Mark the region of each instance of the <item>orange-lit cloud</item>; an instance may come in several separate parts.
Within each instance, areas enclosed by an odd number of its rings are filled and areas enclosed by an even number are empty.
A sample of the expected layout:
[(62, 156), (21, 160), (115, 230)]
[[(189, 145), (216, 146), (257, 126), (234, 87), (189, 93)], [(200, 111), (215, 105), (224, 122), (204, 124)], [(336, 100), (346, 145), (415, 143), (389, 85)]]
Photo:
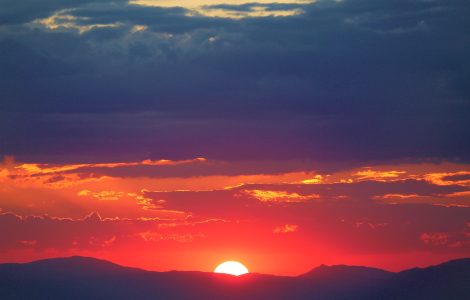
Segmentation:
[(424, 179), (433, 183), (433, 184), (440, 185), (455, 185), (469, 186), (470, 188), (470, 172), (466, 171), (460, 171), (458, 172), (453, 172), (433, 173), (425, 174)]
[[(34, 257), (81, 254), (96, 256), (151, 269), (148, 257), (159, 261), (157, 269), (172, 268), (187, 268), (204, 269), (203, 263), (222, 253), (245, 253), (248, 259), (256, 257), (263, 269), (278, 273), (283, 271), (270, 269), (268, 262), (258, 253), (272, 253), (273, 257), (277, 255), (295, 255), (305, 261), (315, 262), (311, 255), (320, 262), (335, 261), (361, 263), (367, 253), (402, 253), (413, 251), (421, 254), (436, 248), (450, 257), (469, 252), (470, 190), (466, 182), (470, 167), (462, 164), (404, 164), (394, 168), (388, 165), (330, 171), (318, 170), (304, 162), (286, 162), (273, 167), (273, 163), (259, 162), (227, 162), (196, 159), (176, 161), (163, 160), (132, 162), (72, 164), (41, 164), (16, 162), (11, 156), (0, 165), (0, 228), (15, 228), (0, 238), (2, 256), (11, 260), (23, 260)], [(193, 264), (174, 261), (176, 257), (185, 257), (185, 253), (192, 253), (200, 258), (202, 262)], [(124, 254), (130, 252), (139, 253), (140, 259), (129, 260)], [(444, 236), (435, 233), (445, 233), (449, 240), (444, 244)], [(51, 227), (58, 235), (50, 236)], [(379, 267), (381, 259), (374, 261)]]
[(323, 180), (323, 176), (318, 174), (316, 175), (312, 178), (307, 179), (303, 180), (302, 179), (302, 183), (307, 184), (317, 184), (322, 182)]
[(445, 195), (445, 197), (466, 197), (470, 198), (470, 191), (463, 191), (461, 192), (456, 192)]
[(263, 202), (300, 202), (318, 199), (321, 197), (316, 194), (305, 195), (301, 195), (297, 193), (291, 193), (284, 191), (260, 190), (254, 189), (256, 190), (243, 190), (242, 192), (249, 196), (257, 199)]
[(406, 174), (406, 171), (398, 171), (394, 170), (386, 171), (377, 171), (370, 169), (372, 168), (367, 168), (365, 169), (357, 172), (353, 174), (352, 175), (358, 179), (356, 180), (373, 180), (382, 181), (386, 180), (399, 178), (402, 175)]
[(389, 199), (397, 199), (395, 198), (402, 199), (407, 199), (419, 197), (419, 195), (415, 194), (386, 194), (382, 196), (376, 196), (376, 198)]
[[(296, 15), (303, 13), (303, 11), (299, 8), (287, 8), (285, 9), (273, 7), (270, 8), (265, 5), (294, 4), (307, 4), (315, 2), (314, 0), (259, 0), (255, 1), (243, 0), (236, 0), (229, 3), (219, 0), (185, 0), (176, 2), (165, 0), (131, 0), (130, 4), (142, 6), (165, 7), (182, 7), (188, 10), (187, 16), (199, 16), (236, 19), (255, 17), (284, 17)], [(242, 9), (237, 9), (236, 6), (247, 5), (252, 5), (250, 10)], [(231, 10), (230, 5), (234, 6)], [(228, 5), (224, 7), (219, 5)]]
[[(24, 171), (29, 174), (38, 175), (43, 175), (53, 173), (62, 173), (68, 171), (76, 170), (84, 168), (115, 168), (119, 167), (142, 166), (174, 166), (184, 164), (189, 164), (205, 162), (207, 161), (207, 159), (200, 157), (194, 159), (188, 160), (181, 160), (177, 161), (164, 159), (158, 160), (151, 160), (149, 159), (138, 162), (130, 162), (108, 163), (81, 164), (61, 165), (61, 166), (45, 164), (21, 164), (14, 166), (14, 169), (19, 170), (21, 175), (23, 170)], [(8, 157), (8, 164), (14, 162), (13, 157)]]

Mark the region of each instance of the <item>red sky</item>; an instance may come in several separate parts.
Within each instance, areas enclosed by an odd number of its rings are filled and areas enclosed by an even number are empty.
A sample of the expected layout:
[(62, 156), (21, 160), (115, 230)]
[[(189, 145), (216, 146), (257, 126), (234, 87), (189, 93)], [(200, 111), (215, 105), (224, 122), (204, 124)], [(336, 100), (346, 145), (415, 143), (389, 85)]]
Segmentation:
[(0, 262), (25, 261), (48, 257), (84, 255), (107, 259), (117, 263), (154, 270), (193, 270), (212, 271), (217, 264), (226, 260), (239, 260), (253, 272), (298, 275), (320, 264), (349, 264), (373, 266), (395, 271), (416, 266), (423, 266), (458, 257), (470, 256), (470, 165), (447, 162), (395, 163), (391, 165), (354, 166), (349, 168), (327, 167), (308, 161), (257, 162), (251, 161), (216, 161), (200, 158), (177, 161), (164, 160), (89, 164), (39, 164), (18, 162), (12, 157), (6, 157), (0, 167), (0, 255)]
[(348, 264), (373, 266), (395, 271), (470, 256), (470, 47), (470, 1), (364, 0), (107, 0), (51, 1), (0, 1), (0, 263), (29, 261), (47, 257), (86, 255), (153, 270), (212, 270), (223, 260), (238, 260), (254, 272), (295, 275), (322, 264)]

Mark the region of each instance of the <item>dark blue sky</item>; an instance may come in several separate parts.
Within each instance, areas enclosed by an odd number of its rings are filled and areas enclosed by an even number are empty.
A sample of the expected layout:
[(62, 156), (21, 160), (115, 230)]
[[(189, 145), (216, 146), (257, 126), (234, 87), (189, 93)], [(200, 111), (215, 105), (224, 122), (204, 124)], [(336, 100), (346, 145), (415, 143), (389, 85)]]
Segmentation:
[(116, 161), (126, 159), (162, 158), (179, 159), (199, 156), (223, 160), (268, 159), (308, 159), (321, 161), (354, 162), (434, 159), (470, 161), (470, 55), (470, 5), (468, 1), (374, 0), (319, 1), (311, 4), (294, 3), (223, 5), (211, 8), (231, 12), (250, 13), (263, 6), (264, 11), (302, 11), (297, 15), (285, 17), (249, 17), (238, 19), (210, 17), (183, 7), (160, 7), (131, 4), (124, 1), (13, 1), (0, 0), (0, 155), (13, 155), (23, 161)]

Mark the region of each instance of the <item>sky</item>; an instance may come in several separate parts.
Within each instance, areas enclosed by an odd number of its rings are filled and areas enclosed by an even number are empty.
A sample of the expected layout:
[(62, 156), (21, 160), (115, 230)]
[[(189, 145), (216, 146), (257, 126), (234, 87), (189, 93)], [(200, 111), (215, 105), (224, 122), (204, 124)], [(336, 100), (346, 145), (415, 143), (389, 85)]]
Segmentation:
[(192, 270), (211, 271), (224, 260), (238, 260), (254, 272), (289, 275), (301, 274), (321, 264), (346, 264), (372, 266), (394, 271), (438, 263), (455, 258), (470, 257), (470, 25), (468, 0), (151, 0), (22, 1), (0, 0), (0, 262), (26, 262), (43, 258), (76, 255), (90, 256), (151, 270)]

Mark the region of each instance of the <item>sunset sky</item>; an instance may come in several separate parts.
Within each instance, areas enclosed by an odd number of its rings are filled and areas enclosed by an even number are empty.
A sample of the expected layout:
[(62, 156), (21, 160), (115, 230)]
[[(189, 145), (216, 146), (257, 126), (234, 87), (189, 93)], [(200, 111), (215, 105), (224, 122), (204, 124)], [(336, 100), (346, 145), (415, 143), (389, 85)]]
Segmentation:
[(394, 271), (470, 256), (470, 5), (467, 0), (139, 0), (128, 1), (72, 0), (68, 1), (0, 0), (0, 262), (23, 262), (43, 258), (77, 255), (90, 256), (151, 270), (192, 270), (211, 271), (224, 260), (239, 260), (253, 272), (290, 275), (301, 274), (321, 264), (347, 264), (372, 266)]

